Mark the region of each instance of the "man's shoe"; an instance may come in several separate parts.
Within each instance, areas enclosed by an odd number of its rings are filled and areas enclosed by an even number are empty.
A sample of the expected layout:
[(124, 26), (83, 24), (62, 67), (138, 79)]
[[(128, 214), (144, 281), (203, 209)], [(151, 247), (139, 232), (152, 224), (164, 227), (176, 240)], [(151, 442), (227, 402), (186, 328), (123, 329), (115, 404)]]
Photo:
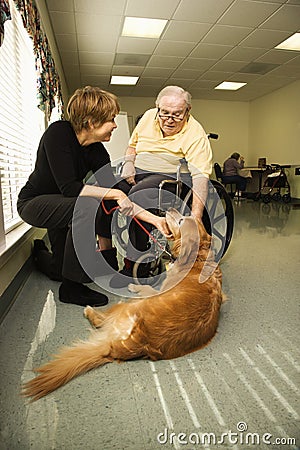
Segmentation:
[(97, 276), (100, 276), (109, 274), (113, 274), (119, 270), (118, 262), (117, 257), (117, 252), (116, 248), (113, 248), (104, 250), (100, 251), (96, 251), (100, 258), (101, 256), (105, 259), (99, 261), (99, 267), (97, 267)]
[(117, 273), (118, 274), (113, 275), (108, 285), (112, 288), (123, 288), (127, 286), (134, 281), (133, 278), (132, 269), (124, 268)]
[(108, 302), (108, 297), (100, 292), (95, 291), (80, 283), (73, 282), (70, 280), (64, 280), (59, 289), (59, 300), (64, 303), (68, 303), (75, 304), (81, 306), (105, 306)]

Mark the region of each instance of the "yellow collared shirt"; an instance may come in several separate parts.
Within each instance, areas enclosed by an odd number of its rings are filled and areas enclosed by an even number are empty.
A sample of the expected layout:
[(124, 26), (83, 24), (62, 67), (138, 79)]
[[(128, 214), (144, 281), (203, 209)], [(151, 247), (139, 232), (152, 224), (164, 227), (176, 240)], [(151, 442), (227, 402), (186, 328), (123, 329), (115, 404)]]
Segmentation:
[(137, 168), (152, 172), (175, 173), (180, 159), (185, 158), (187, 162), (188, 170), (193, 177), (201, 176), (210, 177), (212, 170), (212, 152), (209, 140), (201, 124), (190, 115), (188, 121), (180, 132), (172, 136), (168, 136), (164, 137), (160, 128), (157, 116), (157, 109), (153, 108), (145, 112), (132, 134), (128, 145), (136, 149), (136, 157), (135, 164)]

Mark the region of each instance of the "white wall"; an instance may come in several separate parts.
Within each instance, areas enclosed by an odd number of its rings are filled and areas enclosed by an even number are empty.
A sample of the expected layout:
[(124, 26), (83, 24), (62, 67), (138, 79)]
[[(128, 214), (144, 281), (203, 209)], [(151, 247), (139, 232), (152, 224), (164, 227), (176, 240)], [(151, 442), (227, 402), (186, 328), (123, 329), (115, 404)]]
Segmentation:
[(250, 103), (249, 144), (249, 153), (254, 164), (259, 156), (267, 156), (267, 163), (290, 164), (294, 167), (287, 170), (288, 177), (291, 187), (291, 192), (293, 197), (300, 198), (300, 176), (295, 176), (295, 166), (300, 166), (300, 81), (297, 81), (268, 95), (262, 97)]

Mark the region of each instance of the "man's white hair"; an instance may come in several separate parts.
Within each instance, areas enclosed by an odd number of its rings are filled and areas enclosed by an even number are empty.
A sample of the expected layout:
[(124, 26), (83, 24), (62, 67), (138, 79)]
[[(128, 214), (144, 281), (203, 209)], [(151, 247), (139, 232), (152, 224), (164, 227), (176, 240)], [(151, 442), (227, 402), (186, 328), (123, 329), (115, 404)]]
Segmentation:
[(185, 101), (188, 108), (191, 108), (191, 95), (189, 92), (178, 86), (167, 86), (161, 90), (158, 95), (155, 103), (158, 108), (162, 97), (169, 96), (174, 96), (183, 97)]

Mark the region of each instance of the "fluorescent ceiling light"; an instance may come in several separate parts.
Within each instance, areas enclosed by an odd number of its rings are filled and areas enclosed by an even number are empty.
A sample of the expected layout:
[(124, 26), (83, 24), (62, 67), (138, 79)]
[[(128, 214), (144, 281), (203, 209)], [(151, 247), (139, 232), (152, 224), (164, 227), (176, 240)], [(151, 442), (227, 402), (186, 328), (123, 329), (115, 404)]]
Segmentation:
[(122, 36), (136, 37), (153, 38), (159, 38), (168, 20), (158, 19), (143, 18), (131, 17), (125, 17), (124, 25), (123, 27)]
[(237, 90), (241, 88), (242, 87), (248, 83), (236, 82), (229, 82), (225, 81), (223, 82), (214, 88), (214, 89), (225, 90)]
[(112, 76), (111, 79), (110, 84), (121, 85), (135, 85), (137, 82), (139, 78), (140, 77), (134, 76)]
[(282, 49), (289, 50), (300, 51), (300, 33), (295, 33), (287, 39), (275, 47), (275, 49)]

